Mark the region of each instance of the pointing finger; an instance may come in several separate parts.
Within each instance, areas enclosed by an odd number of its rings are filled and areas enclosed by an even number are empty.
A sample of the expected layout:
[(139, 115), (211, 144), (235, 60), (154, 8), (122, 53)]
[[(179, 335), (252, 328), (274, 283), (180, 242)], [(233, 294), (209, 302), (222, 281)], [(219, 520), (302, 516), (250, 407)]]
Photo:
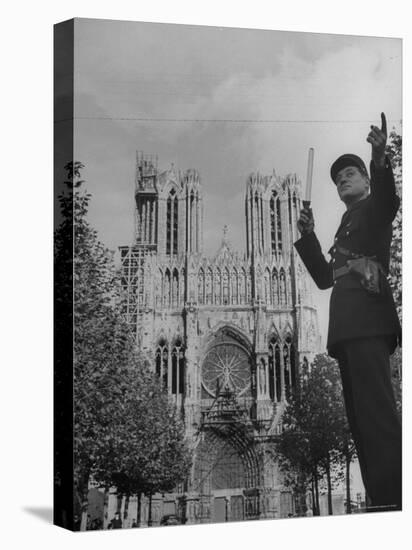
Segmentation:
[(382, 125), (381, 129), (384, 134), (387, 135), (387, 126), (386, 117), (384, 113), (382, 111), (381, 116)]

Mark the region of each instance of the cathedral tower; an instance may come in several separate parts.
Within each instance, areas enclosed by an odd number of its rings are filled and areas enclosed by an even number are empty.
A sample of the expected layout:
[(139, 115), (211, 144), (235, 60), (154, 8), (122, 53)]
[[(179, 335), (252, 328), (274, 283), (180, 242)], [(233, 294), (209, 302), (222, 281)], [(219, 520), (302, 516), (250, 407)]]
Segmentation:
[(245, 204), (247, 240), (247, 256), (254, 259), (258, 256), (271, 257), (278, 261), (282, 256), (286, 259), (291, 250), (291, 245), (296, 238), (296, 224), (300, 207), (300, 200), (299, 196), (300, 184), (295, 174), (289, 175), (282, 179), (274, 173), (269, 176), (263, 176), (257, 172), (250, 175), (247, 182)]

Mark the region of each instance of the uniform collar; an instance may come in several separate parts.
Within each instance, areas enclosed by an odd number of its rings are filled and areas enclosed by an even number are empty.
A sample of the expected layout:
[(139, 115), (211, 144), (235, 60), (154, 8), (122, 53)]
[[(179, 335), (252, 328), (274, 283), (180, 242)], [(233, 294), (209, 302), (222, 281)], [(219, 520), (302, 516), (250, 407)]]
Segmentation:
[(368, 196), (361, 200), (357, 201), (351, 205), (347, 208), (346, 213), (352, 212), (352, 211), (357, 209), (365, 204), (365, 202), (369, 200), (370, 196), (369, 194)]

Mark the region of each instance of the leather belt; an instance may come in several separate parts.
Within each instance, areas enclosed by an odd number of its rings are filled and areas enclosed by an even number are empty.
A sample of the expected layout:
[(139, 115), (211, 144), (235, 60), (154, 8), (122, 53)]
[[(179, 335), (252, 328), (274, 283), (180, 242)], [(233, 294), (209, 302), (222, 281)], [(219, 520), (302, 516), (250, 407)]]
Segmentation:
[(350, 272), (348, 267), (346, 266), (342, 266), (342, 267), (335, 269), (333, 269), (333, 279), (334, 281), (339, 278), (349, 273)]

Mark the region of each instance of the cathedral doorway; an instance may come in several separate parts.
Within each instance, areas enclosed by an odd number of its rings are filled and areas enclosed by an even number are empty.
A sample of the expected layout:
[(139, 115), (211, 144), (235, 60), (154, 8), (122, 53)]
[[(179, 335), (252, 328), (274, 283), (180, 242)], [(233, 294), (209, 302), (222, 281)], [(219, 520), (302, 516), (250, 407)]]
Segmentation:
[(225, 497), (217, 497), (215, 498), (214, 499), (214, 504), (213, 508), (214, 514), (214, 522), (224, 522), (228, 521), (227, 512), (227, 501)]
[(230, 503), (231, 521), (244, 521), (244, 495), (232, 495), (230, 499)]
[(202, 518), (206, 521), (220, 522), (225, 521), (239, 521), (258, 517), (259, 509), (249, 501), (256, 500), (256, 488), (259, 484), (259, 474), (260, 470), (255, 445), (252, 438), (251, 440), (244, 429), (226, 427), (207, 429), (203, 432), (201, 441), (196, 450), (193, 486), (194, 492), (198, 493), (203, 502), (207, 502), (208, 517)]
[[(208, 510), (208, 517), (203, 517), (204, 521), (220, 522), (225, 521), (241, 521), (245, 519), (254, 519), (259, 516), (259, 507), (256, 502), (260, 477), (260, 469), (255, 441), (249, 429), (238, 418), (239, 422), (218, 424), (218, 416), (211, 412), (211, 423), (205, 422), (201, 435), (201, 440), (196, 450), (195, 463), (192, 490), (198, 494), (202, 501), (208, 505), (202, 509)], [(230, 410), (226, 408), (224, 412)]]
[(255, 499), (254, 489), (259, 486), (260, 472), (254, 429), (251, 417), (253, 407), (255, 386), (254, 380), (255, 366), (250, 344), (234, 327), (224, 326), (211, 339), (202, 361), (201, 374), (202, 406), (200, 438), (196, 451), (192, 489), (200, 496), (202, 521), (237, 521), (258, 517), (259, 509), (249, 503), (250, 498)]

